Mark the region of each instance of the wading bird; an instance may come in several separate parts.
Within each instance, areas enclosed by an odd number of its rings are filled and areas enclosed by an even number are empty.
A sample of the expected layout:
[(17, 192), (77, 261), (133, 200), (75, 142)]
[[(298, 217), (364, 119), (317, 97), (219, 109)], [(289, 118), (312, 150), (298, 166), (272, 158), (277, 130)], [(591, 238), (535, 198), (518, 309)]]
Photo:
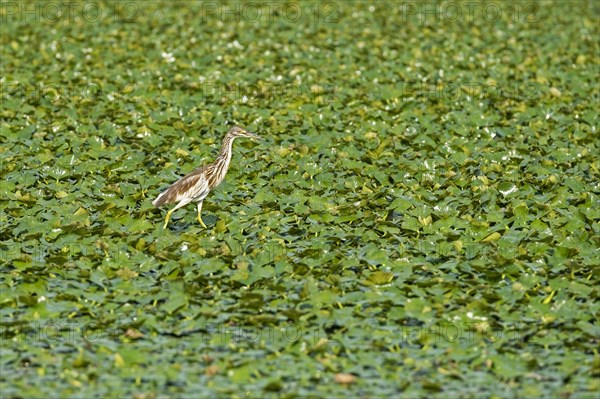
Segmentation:
[(203, 201), (210, 192), (222, 182), (228, 170), (232, 154), (232, 145), (234, 140), (239, 137), (243, 137), (255, 139), (260, 139), (260, 137), (238, 126), (234, 126), (228, 132), (224, 138), (220, 152), (217, 158), (213, 163), (197, 168), (190, 173), (180, 179), (159, 195), (152, 203), (155, 207), (159, 207), (164, 204), (169, 204), (177, 202), (177, 204), (174, 208), (167, 212), (163, 229), (167, 227), (171, 214), (176, 210), (192, 202), (197, 202), (198, 221), (205, 229), (206, 227), (201, 217), (201, 210)]

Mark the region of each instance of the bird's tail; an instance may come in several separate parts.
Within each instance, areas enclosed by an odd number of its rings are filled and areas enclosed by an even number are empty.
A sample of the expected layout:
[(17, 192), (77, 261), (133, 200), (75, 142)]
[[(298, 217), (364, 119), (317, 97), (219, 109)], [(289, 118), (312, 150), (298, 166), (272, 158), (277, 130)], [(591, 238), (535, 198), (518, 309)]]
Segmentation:
[(164, 191), (153, 201), (152, 202), (153, 206), (158, 207), (159, 207), (165, 203), (166, 202), (166, 198), (165, 197), (166, 191)]

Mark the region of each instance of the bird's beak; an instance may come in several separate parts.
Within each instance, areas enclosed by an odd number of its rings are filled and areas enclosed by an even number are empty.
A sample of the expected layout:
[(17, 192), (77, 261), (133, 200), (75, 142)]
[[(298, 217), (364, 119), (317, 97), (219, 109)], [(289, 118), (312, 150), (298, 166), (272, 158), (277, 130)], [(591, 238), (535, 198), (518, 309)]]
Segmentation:
[(249, 138), (260, 140), (262, 140), (262, 138), (254, 133), (247, 131), (245, 131), (245, 132)]

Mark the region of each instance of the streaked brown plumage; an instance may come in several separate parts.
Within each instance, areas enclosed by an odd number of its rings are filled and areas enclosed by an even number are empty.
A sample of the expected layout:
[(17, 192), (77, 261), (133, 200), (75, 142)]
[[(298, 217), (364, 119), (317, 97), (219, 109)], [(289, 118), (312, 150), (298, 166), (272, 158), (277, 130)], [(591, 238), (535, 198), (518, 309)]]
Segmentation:
[(223, 180), (227, 172), (231, 159), (233, 141), (239, 137), (243, 137), (259, 139), (258, 136), (238, 126), (233, 126), (225, 136), (218, 158), (213, 163), (197, 168), (176, 182), (163, 192), (152, 202), (155, 207), (159, 207), (163, 205), (177, 202), (178, 204), (167, 213), (163, 228), (167, 227), (170, 216), (176, 210), (192, 202), (197, 202), (198, 220), (202, 226), (207, 228), (201, 218), (201, 213), (202, 203), (211, 190), (218, 186)]

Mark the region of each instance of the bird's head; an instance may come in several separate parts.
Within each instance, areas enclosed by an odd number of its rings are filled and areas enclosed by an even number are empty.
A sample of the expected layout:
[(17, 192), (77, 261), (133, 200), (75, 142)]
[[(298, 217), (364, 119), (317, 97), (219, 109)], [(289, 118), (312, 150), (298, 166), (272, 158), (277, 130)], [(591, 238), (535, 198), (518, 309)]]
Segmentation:
[(250, 132), (243, 128), (239, 126), (234, 126), (229, 130), (228, 135), (235, 137), (243, 137), (255, 139), (260, 139), (260, 137), (254, 133)]

